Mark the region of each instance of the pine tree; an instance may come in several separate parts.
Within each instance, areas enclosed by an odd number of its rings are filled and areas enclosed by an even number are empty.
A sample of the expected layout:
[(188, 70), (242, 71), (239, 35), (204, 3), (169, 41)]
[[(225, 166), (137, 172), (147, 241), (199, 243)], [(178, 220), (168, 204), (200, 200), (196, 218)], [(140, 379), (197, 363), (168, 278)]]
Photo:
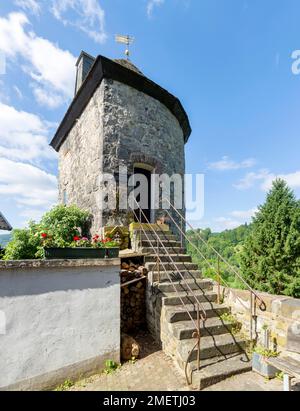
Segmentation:
[(255, 289), (268, 292), (274, 294), (282, 294), (300, 298), (300, 203), (297, 201), (293, 192), (282, 179), (278, 179), (273, 182), (271, 190), (267, 195), (266, 202), (262, 205), (253, 220), (251, 233), (245, 243), (243, 251), (241, 254), (241, 267), (244, 277), (250, 284)]

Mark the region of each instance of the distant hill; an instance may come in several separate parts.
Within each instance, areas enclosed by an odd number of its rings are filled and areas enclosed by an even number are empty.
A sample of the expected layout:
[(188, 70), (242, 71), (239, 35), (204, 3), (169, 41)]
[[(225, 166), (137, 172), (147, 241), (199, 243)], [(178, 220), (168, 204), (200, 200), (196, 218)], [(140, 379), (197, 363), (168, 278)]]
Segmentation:
[[(214, 233), (209, 229), (198, 229), (194, 232), (190, 230), (187, 231), (187, 236), (191, 242), (197, 246), (201, 252), (213, 267), (217, 267), (218, 258), (214, 252), (200, 240), (196, 233), (200, 234), (202, 238), (206, 241), (208, 245), (214, 248), (233, 266), (239, 268), (239, 255), (243, 247), (244, 242), (249, 235), (251, 231), (252, 226), (246, 224), (231, 230), (226, 230), (220, 233)], [(208, 269), (208, 265), (192, 245), (188, 244), (187, 247), (189, 253), (192, 257), (194, 262), (198, 264), (203, 273), (208, 277), (215, 278), (216, 270), (212, 271)], [(225, 264), (221, 261), (220, 266), (223, 278), (227, 281), (227, 283), (233, 286), (241, 286), (237, 282), (235, 277)]]
[(8, 244), (7, 243), (11, 241), (12, 235), (12, 234), (8, 233), (10, 234), (0, 234), (0, 246), (4, 247)]

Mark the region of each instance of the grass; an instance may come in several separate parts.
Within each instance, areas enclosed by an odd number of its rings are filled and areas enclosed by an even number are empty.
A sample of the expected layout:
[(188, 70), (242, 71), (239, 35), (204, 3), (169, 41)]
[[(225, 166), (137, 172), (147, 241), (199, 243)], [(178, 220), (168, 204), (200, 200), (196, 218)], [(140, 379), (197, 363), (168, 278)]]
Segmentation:
[(68, 379), (63, 382), (65, 383), (63, 383), (57, 387), (54, 391), (66, 391), (68, 390), (76, 384), (72, 381)]

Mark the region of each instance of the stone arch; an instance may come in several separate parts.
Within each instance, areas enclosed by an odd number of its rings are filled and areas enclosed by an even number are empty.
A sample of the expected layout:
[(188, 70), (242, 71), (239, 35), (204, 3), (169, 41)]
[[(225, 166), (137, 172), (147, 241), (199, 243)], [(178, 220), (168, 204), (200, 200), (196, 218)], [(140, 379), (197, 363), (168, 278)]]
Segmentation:
[(130, 162), (131, 168), (130, 172), (133, 172), (133, 169), (136, 164), (138, 164), (146, 166), (150, 166), (155, 173), (159, 174), (163, 173), (163, 169), (164, 169), (163, 165), (160, 161), (153, 157), (147, 155), (143, 153), (139, 153), (135, 152), (136, 153), (131, 153), (130, 158)]

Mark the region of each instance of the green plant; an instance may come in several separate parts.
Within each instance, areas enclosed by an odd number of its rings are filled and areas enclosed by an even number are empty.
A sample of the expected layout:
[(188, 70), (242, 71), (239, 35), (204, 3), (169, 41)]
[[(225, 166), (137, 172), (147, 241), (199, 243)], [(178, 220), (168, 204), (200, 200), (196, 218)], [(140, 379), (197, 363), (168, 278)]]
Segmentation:
[(265, 203), (260, 207), (253, 220), (251, 233), (245, 242), (243, 250), (241, 254), (241, 266), (243, 274), (247, 282), (255, 289), (273, 294), (282, 294), (298, 298), (300, 298), (300, 203), (296, 198), (293, 192), (282, 179), (278, 179), (273, 182), (272, 188), (267, 195)]
[(12, 235), (12, 239), (7, 245), (5, 249), (4, 260), (14, 260), (31, 259), (35, 259), (38, 249), (41, 245), (41, 239), (36, 234), (38, 227), (34, 222), (30, 222), (28, 228), (24, 229), (17, 229), (13, 230)]
[(92, 246), (92, 242), (86, 237), (81, 237), (83, 238), (78, 237), (74, 237), (74, 241), (70, 244), (71, 247), (78, 248), (82, 247), (83, 248), (91, 248)]
[(29, 222), (28, 228), (20, 230), (13, 230), (12, 240), (6, 245), (4, 259), (7, 260), (35, 259), (44, 257), (44, 247), (60, 247), (64, 248), (69, 246), (74, 241), (74, 237), (80, 235), (85, 229), (88, 223), (89, 213), (80, 209), (75, 206), (66, 206), (60, 205), (55, 207), (44, 215), (39, 223)]
[(66, 380), (65, 380), (63, 384), (59, 385), (55, 390), (56, 391), (66, 391), (76, 384), (72, 381), (68, 379)]
[(114, 372), (119, 368), (120, 368), (120, 365), (115, 362), (116, 361), (110, 360), (106, 360), (105, 365), (104, 373), (106, 374), (110, 374)]
[(276, 378), (282, 381), (283, 381), (284, 375), (284, 374), (282, 371), (276, 374)]
[(65, 242), (70, 244), (76, 236), (80, 236), (80, 231), (84, 232), (88, 223), (89, 216), (88, 212), (82, 210), (76, 206), (72, 205), (70, 206), (58, 205), (45, 214), (42, 218), (40, 222), (40, 229), (47, 231), (51, 231), (54, 239), (59, 239)]
[(133, 356), (129, 361), (130, 364), (134, 365), (135, 364), (137, 360), (136, 357)]
[(233, 314), (229, 313), (223, 313), (220, 317), (222, 321), (226, 322), (231, 324), (231, 330), (232, 334), (238, 334), (241, 330), (241, 325)]
[(106, 248), (117, 248), (119, 247), (119, 243), (110, 239), (106, 239), (101, 242), (103, 242), (103, 246)]
[(221, 320), (225, 321), (223, 322), (236, 323), (237, 321), (237, 319), (230, 313), (226, 312), (221, 315), (220, 316)]
[(262, 346), (255, 346), (253, 350), (253, 352), (254, 352), (266, 358), (269, 358), (278, 357), (280, 353), (273, 350), (268, 349)]

